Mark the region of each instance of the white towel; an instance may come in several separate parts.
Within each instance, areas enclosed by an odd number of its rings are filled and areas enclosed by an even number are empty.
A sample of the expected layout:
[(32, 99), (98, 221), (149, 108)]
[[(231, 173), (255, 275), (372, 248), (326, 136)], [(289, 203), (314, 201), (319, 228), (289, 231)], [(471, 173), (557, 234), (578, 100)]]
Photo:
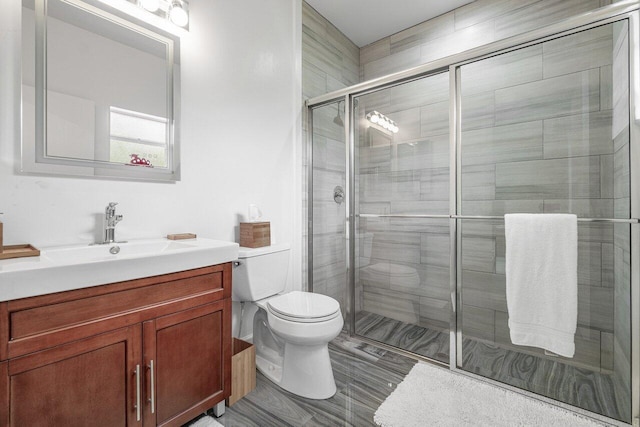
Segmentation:
[(511, 340), (514, 344), (539, 347), (565, 357), (573, 357), (575, 350), (574, 338), (577, 322), (577, 216), (569, 214), (506, 214), (505, 219), (506, 253), (506, 292)]

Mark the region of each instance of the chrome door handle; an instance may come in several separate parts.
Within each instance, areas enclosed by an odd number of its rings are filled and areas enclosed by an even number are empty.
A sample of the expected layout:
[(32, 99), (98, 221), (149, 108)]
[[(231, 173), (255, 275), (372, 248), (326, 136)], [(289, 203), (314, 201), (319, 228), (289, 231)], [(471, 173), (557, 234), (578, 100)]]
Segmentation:
[(136, 413), (136, 420), (139, 421), (141, 420), (141, 393), (140, 370), (140, 366), (141, 365), (137, 364), (135, 369), (136, 383), (136, 401), (135, 405)]
[(151, 407), (151, 414), (155, 413), (155, 389), (154, 368), (154, 361), (150, 359), (150, 363), (147, 367), (149, 368), (150, 374), (150, 394), (149, 392), (150, 397), (149, 399)]

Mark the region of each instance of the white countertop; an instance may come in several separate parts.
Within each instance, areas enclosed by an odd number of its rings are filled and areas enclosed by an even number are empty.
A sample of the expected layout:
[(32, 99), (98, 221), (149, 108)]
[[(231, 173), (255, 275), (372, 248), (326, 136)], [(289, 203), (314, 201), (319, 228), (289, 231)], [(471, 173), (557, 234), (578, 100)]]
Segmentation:
[[(238, 243), (201, 238), (185, 240), (169, 240), (163, 239), (134, 240), (127, 243), (117, 243), (101, 245), (78, 245), (43, 248), (39, 257), (31, 257), (0, 260), (0, 301), (5, 301), (34, 296), (159, 275), (229, 262), (238, 259)], [(117, 254), (110, 253), (110, 249), (116, 245), (120, 248)]]

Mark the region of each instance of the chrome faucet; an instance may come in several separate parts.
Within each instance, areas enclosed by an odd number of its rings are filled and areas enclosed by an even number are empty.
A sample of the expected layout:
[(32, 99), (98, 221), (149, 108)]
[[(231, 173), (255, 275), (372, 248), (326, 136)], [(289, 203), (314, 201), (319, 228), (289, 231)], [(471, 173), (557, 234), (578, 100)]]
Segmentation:
[(103, 244), (114, 243), (116, 242), (115, 237), (115, 228), (118, 222), (119, 222), (123, 219), (123, 215), (116, 215), (116, 202), (110, 202), (105, 209), (104, 226), (104, 235)]

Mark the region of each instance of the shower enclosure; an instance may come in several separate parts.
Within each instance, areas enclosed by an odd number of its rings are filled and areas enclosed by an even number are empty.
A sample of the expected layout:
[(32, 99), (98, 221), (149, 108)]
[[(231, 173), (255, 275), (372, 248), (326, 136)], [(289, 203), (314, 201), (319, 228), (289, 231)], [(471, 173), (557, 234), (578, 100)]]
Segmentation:
[[(446, 365), (461, 372), (529, 393), (595, 416), (630, 423), (640, 416), (639, 315), (639, 192), (640, 132), (638, 25), (637, 6), (613, 6), (565, 22), (309, 100), (309, 134), (308, 279), (310, 289), (339, 299), (350, 334)], [(537, 348), (513, 345), (510, 341), (506, 300), (504, 214), (513, 213), (572, 213), (578, 215), (578, 321), (574, 358), (557, 357)]]

